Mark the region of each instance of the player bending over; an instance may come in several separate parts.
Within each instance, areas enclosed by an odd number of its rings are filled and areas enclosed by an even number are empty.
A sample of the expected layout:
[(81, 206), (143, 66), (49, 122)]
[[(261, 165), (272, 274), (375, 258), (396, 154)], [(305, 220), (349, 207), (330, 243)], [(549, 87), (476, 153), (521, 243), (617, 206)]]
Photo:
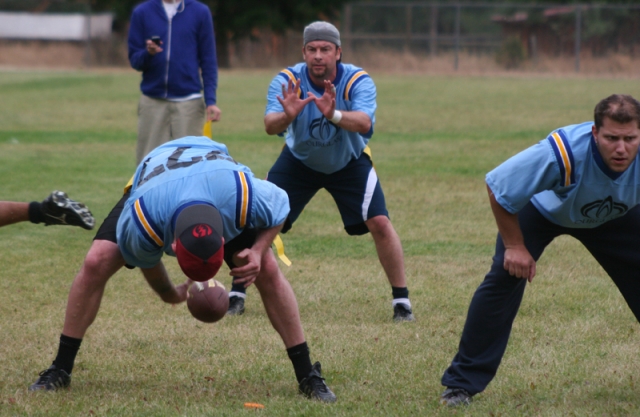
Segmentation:
[[(186, 137), (163, 144), (146, 156), (136, 170), (130, 191), (123, 196), (102, 224), (71, 288), (57, 356), (50, 367), (42, 372), (30, 390), (53, 390), (69, 386), (75, 358), (85, 333), (96, 317), (106, 283), (122, 266), (139, 267), (148, 283), (165, 302), (175, 304), (186, 300), (189, 281), (179, 285), (171, 282), (161, 260), (163, 253), (176, 257), (182, 270), (191, 280), (204, 281), (215, 275), (224, 258), (236, 278), (246, 285), (255, 283), (271, 323), (281, 337), (292, 362), (300, 391), (308, 397), (332, 403), (337, 398), (322, 379), (320, 363), (312, 364), (301, 324), (296, 298), (290, 285), (280, 270), (270, 247), (290, 210), (286, 193), (271, 183), (255, 178), (249, 168), (231, 159), (225, 146), (204, 137)], [(246, 264), (238, 267), (231, 261), (234, 254)]]
[(469, 404), (473, 395), (483, 391), (495, 375), (507, 345), (513, 323), (521, 302), (526, 285), (536, 274), (536, 263), (546, 247), (558, 236), (566, 234), (578, 239), (588, 250), (614, 281), (636, 318), (640, 319), (640, 176), (638, 149), (640, 144), (640, 103), (631, 96), (615, 94), (602, 100), (595, 106), (594, 121), (562, 127), (552, 132), (546, 139), (514, 156), (487, 174), (486, 180), (490, 203), (499, 231), (491, 269), (473, 296), (456, 356), (442, 378), (442, 384), (447, 387), (441, 397), (441, 402), (451, 406)]

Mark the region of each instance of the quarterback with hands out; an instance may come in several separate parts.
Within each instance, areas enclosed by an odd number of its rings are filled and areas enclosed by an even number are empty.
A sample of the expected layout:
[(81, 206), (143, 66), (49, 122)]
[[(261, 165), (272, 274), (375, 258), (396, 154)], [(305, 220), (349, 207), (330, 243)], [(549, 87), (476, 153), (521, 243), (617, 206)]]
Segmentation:
[(640, 141), (640, 103), (630, 95), (615, 94), (601, 100), (594, 108), (594, 121), (566, 126), (555, 130), (544, 140), (510, 158), (485, 176), (491, 208), (497, 224), (498, 232), (492, 266), (473, 296), (469, 307), (458, 350), (441, 381), (446, 388), (440, 399), (441, 403), (451, 406), (470, 404), (472, 397), (485, 389), (495, 375), (506, 350), (512, 327), (527, 285), (536, 277), (536, 263), (547, 246), (559, 235), (569, 235), (580, 241), (615, 283), (635, 317), (640, 320), (640, 159), (638, 152)]
[[(324, 188), (331, 194), (339, 210), (346, 231), (350, 236), (371, 233), (381, 265), (392, 288), (393, 320), (398, 321), (414, 321), (405, 274), (403, 250), (399, 237), (390, 221), (383, 192), (372, 161), (368, 143), (373, 134), (376, 108), (376, 87), (370, 76), (361, 68), (341, 62), (342, 54), (340, 34), (336, 27), (328, 22), (318, 21), (306, 26), (303, 33), (302, 63), (284, 69), (272, 80), (268, 92), (264, 123), (266, 134), (284, 136), (286, 145), (267, 175), (267, 179), (288, 193), (291, 209), (281, 231), (285, 234), (317, 191)], [(247, 290), (235, 279), (230, 293), (229, 314), (243, 314)]]
[[(203, 282), (215, 276), (224, 261), (237, 281), (247, 286), (255, 283), (261, 297), (270, 322), (282, 339), (294, 369), (300, 392), (308, 397), (325, 402), (334, 402), (336, 397), (323, 380), (319, 361), (312, 365), (308, 346), (305, 340), (295, 294), (281, 271), (270, 247), (290, 211), (286, 193), (270, 182), (255, 178), (249, 168), (235, 161), (229, 154), (226, 146), (204, 137), (186, 137), (165, 143), (146, 156), (136, 170), (130, 186), (100, 227), (82, 267), (71, 287), (58, 353), (52, 365), (42, 372), (30, 390), (54, 390), (69, 386), (75, 358), (85, 333), (96, 317), (105, 287), (110, 277), (122, 267), (138, 267), (149, 284), (164, 302), (175, 304), (185, 301), (191, 280)], [(184, 283), (173, 285), (161, 260), (164, 254), (175, 256), (181, 269), (188, 279)]]

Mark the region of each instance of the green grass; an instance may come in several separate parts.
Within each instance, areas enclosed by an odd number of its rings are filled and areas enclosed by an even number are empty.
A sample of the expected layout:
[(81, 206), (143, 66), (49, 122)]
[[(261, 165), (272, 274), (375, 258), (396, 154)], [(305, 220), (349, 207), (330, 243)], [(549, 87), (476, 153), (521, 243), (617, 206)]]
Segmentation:
[[(484, 188), (484, 174), (511, 155), (545, 137), (553, 128), (590, 119), (596, 101), (616, 91), (640, 96), (637, 80), (601, 78), (458, 77), (381, 74), (372, 73), (378, 87), (377, 125), (371, 145), (393, 223), (401, 237), (417, 323), (398, 325), (391, 323), (390, 291), (369, 236), (349, 237), (343, 231), (337, 209), (326, 192), (318, 193), (284, 241), (293, 266), (282, 268), (295, 289), (313, 360), (321, 360), (327, 381), (340, 399), (334, 406), (309, 402), (297, 394), (293, 371), (282, 344), (266, 318), (256, 291), (251, 288), (246, 315), (207, 326), (192, 319), (185, 306), (166, 306), (153, 294), (137, 271), (120, 270), (109, 282), (98, 317), (82, 344), (69, 392), (31, 394), (26, 388), (53, 359), (62, 327), (68, 290), (94, 235), (79, 229), (18, 224), (0, 229), (0, 311), (1, 415), (196, 416), (236, 416), (261, 414), (266, 416), (567, 415), (640, 415), (638, 376), (639, 326), (608, 276), (576, 241), (562, 237), (550, 246), (538, 265), (538, 275), (527, 291), (504, 360), (495, 379), (469, 408), (454, 410), (439, 407), (440, 377), (455, 353), (470, 298), (490, 265), (496, 230)], [(31, 201), (59, 188), (89, 205), (99, 222), (107, 215), (134, 169), (139, 74), (132, 72), (22, 72), (3, 72), (0, 77), (0, 170), (3, 200)], [(232, 155), (263, 177), (279, 153), (283, 140), (265, 135), (262, 123), (267, 86), (274, 72), (237, 72), (221, 72), (219, 100), (223, 120), (214, 126), (214, 139), (227, 144)], [(166, 264), (175, 281), (183, 279), (173, 258)], [(261, 402), (266, 408), (257, 412), (243, 409), (244, 402)], [(228, 284), (227, 270), (218, 276)]]

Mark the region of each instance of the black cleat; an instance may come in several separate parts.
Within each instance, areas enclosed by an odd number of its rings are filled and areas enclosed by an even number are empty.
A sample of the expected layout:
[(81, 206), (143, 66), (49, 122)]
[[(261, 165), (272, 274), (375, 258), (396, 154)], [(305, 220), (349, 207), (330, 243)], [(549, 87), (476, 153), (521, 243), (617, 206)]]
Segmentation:
[(29, 391), (37, 391), (41, 390), (50, 391), (54, 391), (63, 388), (69, 387), (71, 380), (71, 376), (65, 371), (61, 369), (57, 369), (55, 365), (52, 365), (47, 369), (39, 373), (40, 376), (36, 382), (29, 387)]
[(410, 322), (415, 321), (415, 318), (410, 307), (403, 303), (399, 303), (394, 306), (394, 310), (393, 319), (396, 322), (401, 322), (406, 321)]
[(244, 314), (245, 310), (244, 304), (245, 302), (244, 298), (237, 296), (233, 296), (229, 298), (229, 306), (227, 311), (227, 315), (234, 316), (238, 316)]
[(59, 191), (53, 191), (41, 204), (41, 210), (45, 225), (65, 225), (78, 226), (91, 231), (95, 224), (95, 220), (91, 213), (85, 204), (70, 199), (65, 192)]
[(458, 388), (447, 388), (443, 393), (440, 398), (440, 404), (449, 406), (450, 407), (454, 407), (464, 405), (470, 405), (472, 401), (472, 397), (466, 390)]
[(335, 395), (326, 384), (324, 379), (321, 375), (321, 366), (320, 362), (316, 362), (312, 367), (311, 373), (299, 383), (299, 391), (309, 398), (328, 403), (334, 403), (337, 399)]

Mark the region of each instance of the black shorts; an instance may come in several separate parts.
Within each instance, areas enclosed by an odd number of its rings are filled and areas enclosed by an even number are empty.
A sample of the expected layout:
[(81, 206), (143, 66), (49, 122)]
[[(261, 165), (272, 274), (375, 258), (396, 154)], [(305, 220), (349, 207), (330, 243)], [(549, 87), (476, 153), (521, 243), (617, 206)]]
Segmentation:
[(108, 215), (104, 220), (97, 232), (93, 240), (106, 240), (117, 244), (117, 238), (116, 234), (117, 224), (119, 218), (123, 210), (124, 206), (130, 195), (130, 193), (125, 193), (122, 197), (117, 203)]
[(286, 145), (267, 175), (267, 180), (273, 183), (286, 192), (289, 198), (290, 212), (280, 233), (285, 233), (289, 230), (311, 198), (322, 188), (326, 189), (334, 199), (340, 213), (346, 232), (350, 235), (361, 235), (369, 232), (365, 222), (369, 219), (379, 215), (389, 216), (386, 206), (385, 199), (381, 186), (371, 160), (367, 154), (363, 153), (359, 158), (351, 160), (345, 167), (331, 174), (326, 174), (313, 170), (305, 165), (293, 155)]
[[(117, 203), (102, 223), (93, 240), (106, 240), (117, 244), (117, 235), (116, 233), (118, 220), (131, 193), (126, 193)], [(231, 268), (235, 267), (232, 261), (233, 254), (243, 249), (252, 247), (255, 241), (257, 234), (257, 229), (245, 229), (242, 233), (224, 245), (224, 259), (227, 265)], [(132, 266), (126, 264), (127, 268), (133, 269)]]

